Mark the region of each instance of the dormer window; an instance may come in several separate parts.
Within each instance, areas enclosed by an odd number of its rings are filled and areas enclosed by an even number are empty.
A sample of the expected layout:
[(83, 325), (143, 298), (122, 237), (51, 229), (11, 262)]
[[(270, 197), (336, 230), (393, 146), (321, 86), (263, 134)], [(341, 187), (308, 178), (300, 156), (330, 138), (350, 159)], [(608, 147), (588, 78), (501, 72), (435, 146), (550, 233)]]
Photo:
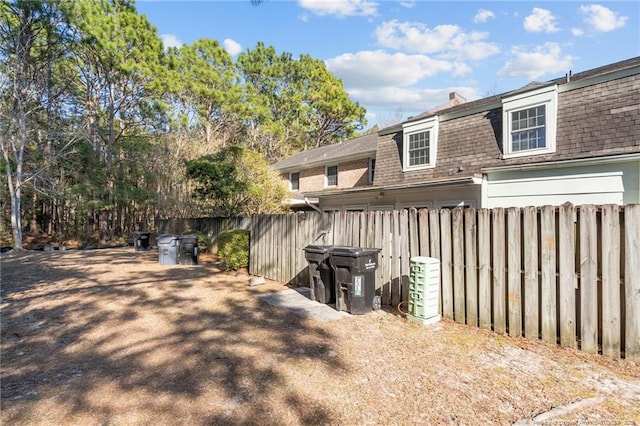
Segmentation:
[(438, 132), (438, 117), (431, 117), (427, 119), (404, 126), (403, 171), (417, 170), (435, 167), (436, 159)]
[(546, 110), (545, 104), (533, 107), (511, 112), (511, 132), (510, 136), (511, 144), (511, 152), (516, 152), (546, 148), (546, 126), (545, 124)]
[(503, 158), (507, 158), (551, 153), (555, 152), (556, 140), (557, 86), (553, 86), (523, 93), (503, 99)]

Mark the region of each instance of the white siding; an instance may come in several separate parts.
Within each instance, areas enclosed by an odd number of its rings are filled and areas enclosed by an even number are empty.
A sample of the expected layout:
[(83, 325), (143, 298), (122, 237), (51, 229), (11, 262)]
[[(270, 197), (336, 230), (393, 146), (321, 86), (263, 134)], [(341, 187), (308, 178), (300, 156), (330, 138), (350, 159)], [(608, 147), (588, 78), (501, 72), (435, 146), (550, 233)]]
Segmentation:
[(636, 160), (617, 164), (610, 164), (529, 170), (494, 171), (487, 173), (483, 207), (491, 208), (498, 207), (518, 207), (529, 206), (558, 205), (568, 202), (578, 205), (583, 204), (616, 204), (620, 205), (640, 202), (639, 197), (640, 180), (639, 176), (640, 162)]

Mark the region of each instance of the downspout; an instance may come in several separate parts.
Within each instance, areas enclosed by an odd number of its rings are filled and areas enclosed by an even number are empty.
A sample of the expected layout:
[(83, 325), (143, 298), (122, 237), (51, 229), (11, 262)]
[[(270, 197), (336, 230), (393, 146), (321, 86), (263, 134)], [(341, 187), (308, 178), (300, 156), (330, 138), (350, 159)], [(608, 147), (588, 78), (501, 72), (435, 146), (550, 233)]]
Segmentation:
[(308, 198), (308, 197), (305, 196), (304, 198), (305, 204), (309, 207), (313, 209), (319, 213), (322, 213), (322, 211), (316, 206), (312, 204), (311, 203)]
[[(304, 199), (306, 205), (319, 213), (321, 218), (323, 217), (320, 208), (314, 205), (309, 201), (308, 197), (305, 196)], [(327, 230), (321, 230), (319, 235), (316, 237), (315, 241), (316, 241), (322, 237), (323, 241), (323, 244), (326, 244), (326, 235), (327, 235), (329, 231)]]

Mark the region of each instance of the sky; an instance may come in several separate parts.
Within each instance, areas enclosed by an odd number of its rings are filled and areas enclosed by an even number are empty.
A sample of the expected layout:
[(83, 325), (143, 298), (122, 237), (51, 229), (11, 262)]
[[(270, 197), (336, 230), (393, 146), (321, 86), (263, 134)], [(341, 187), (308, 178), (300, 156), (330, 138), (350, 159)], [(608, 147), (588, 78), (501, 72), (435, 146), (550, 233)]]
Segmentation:
[(166, 47), (192, 43), (201, 38), (216, 39), (235, 58), (240, 53), (255, 48), (258, 42), (274, 47), (277, 53), (289, 52), (296, 58), (304, 54), (324, 61), (328, 70), (342, 81), (348, 96), (367, 110), (368, 128), (376, 124), (380, 127), (391, 125), (445, 103), (454, 90), (469, 101), (517, 89), (533, 81), (545, 81), (631, 58), (640, 56), (640, 1), (513, 1), (325, 0), (264, 0), (255, 6), (250, 0), (137, 0), (136, 7), (157, 29)]

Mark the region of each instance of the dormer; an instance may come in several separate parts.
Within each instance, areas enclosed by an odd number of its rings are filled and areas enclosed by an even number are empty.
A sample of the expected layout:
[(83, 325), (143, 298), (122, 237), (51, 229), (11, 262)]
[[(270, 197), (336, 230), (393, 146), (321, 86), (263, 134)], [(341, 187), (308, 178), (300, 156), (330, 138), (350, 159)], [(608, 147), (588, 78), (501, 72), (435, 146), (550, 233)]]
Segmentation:
[(503, 114), (503, 159), (552, 153), (556, 151), (557, 108), (558, 100), (558, 85), (553, 85), (531, 90), (521, 91), (512, 95), (508, 95), (502, 98)]
[(435, 115), (415, 121), (403, 124), (403, 172), (434, 168), (436, 164), (438, 133), (438, 116)]

